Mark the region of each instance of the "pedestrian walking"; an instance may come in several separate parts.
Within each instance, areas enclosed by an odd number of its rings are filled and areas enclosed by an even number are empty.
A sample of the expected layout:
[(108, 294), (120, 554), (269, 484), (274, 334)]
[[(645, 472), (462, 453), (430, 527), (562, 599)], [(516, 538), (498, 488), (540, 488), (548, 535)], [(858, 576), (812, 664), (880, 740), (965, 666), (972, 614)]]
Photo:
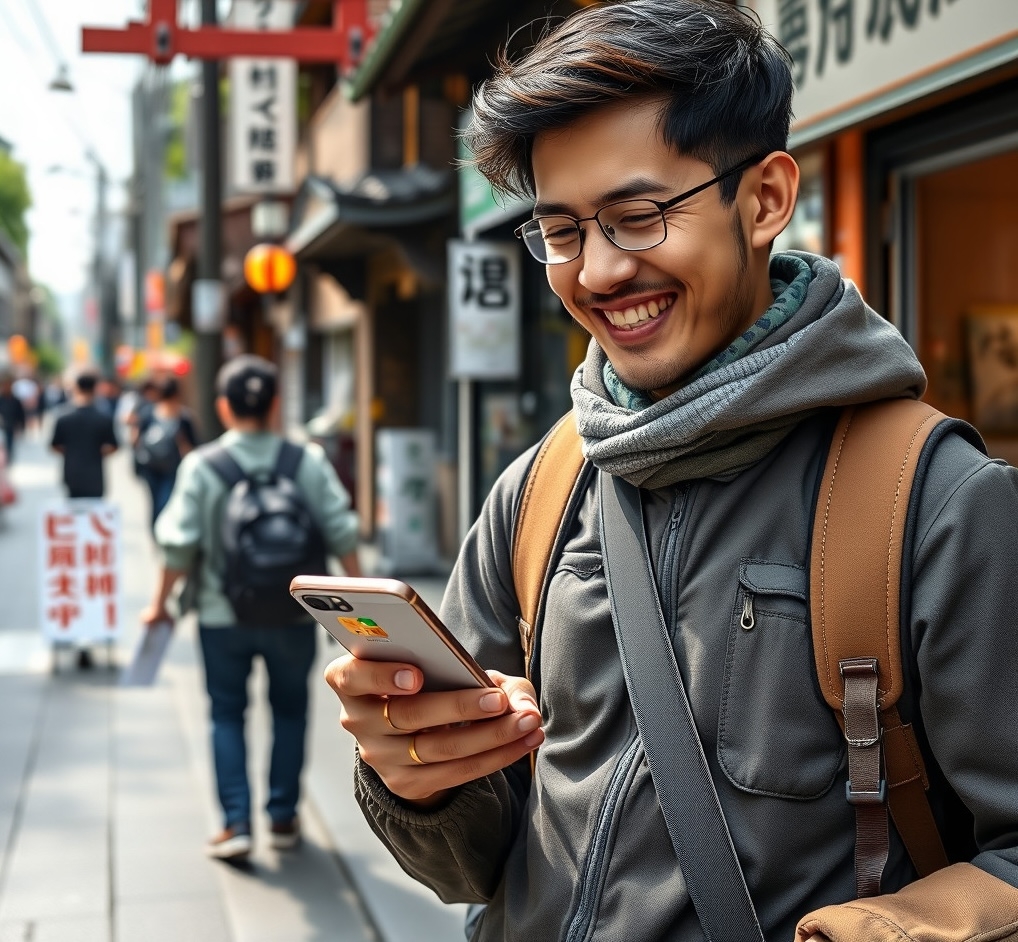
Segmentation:
[(137, 418), (134, 451), (134, 459), (150, 491), (152, 527), (168, 501), (182, 457), (198, 445), (198, 437), (193, 418), (182, 402), (179, 383), (174, 377), (168, 377), (155, 384), (155, 400), (151, 408), (140, 410)]
[(69, 498), (103, 498), (104, 492), (103, 459), (117, 450), (117, 443), (112, 419), (97, 409), (94, 403), (97, 378), (92, 372), (82, 372), (75, 379), (72, 399), (74, 408), (56, 419), (50, 447), (63, 456), (63, 481)]
[(7, 462), (12, 464), (14, 457), (16, 439), (23, 434), (26, 426), (26, 412), (20, 398), (15, 395), (12, 388), (13, 384), (10, 377), (2, 377), (0, 381), (0, 420), (5, 438)]
[(233, 860), (245, 858), (252, 848), (251, 812), (244, 729), (248, 677), (254, 657), (261, 656), (267, 669), (274, 731), (269, 773), (268, 813), (271, 845), (280, 850), (297, 846), (300, 834), (297, 810), (305, 751), (309, 673), (315, 657), (316, 627), (287, 593), (290, 578), (300, 571), (325, 572), (325, 552), (338, 558), (347, 574), (360, 575), (356, 549), (359, 528), (348, 498), (321, 446), (292, 444), (271, 430), (278, 414), (277, 369), (261, 357), (244, 355), (227, 362), (217, 377), (216, 413), (227, 431), (215, 441), (184, 456), (168, 503), (156, 523), (155, 537), (165, 557), (153, 600), (141, 620), (150, 626), (169, 620), (167, 602), (174, 586), (196, 565), (197, 606), (206, 684), (211, 706), (213, 758), (224, 827), (207, 845), (212, 857)]
[[(419, 667), (339, 658), (327, 674), (342, 703), (342, 723), (359, 741), (354, 790), (363, 813), (402, 866), (446, 901), (476, 903), (471, 940), (849, 940), (1018, 938), (1018, 748), (1011, 706), (1018, 669), (1013, 561), (1018, 551), (1018, 471), (983, 455), (962, 423), (942, 423), (919, 456), (899, 580), (855, 589), (880, 593), (886, 645), (901, 649), (899, 724), (879, 722), (878, 658), (838, 660), (823, 678), (816, 668), (810, 609), (825, 573), (810, 566), (814, 507), (836, 424), (847, 406), (921, 397), (926, 378), (910, 346), (826, 257), (800, 252), (770, 253), (795, 207), (800, 172), (787, 147), (793, 85), (789, 56), (748, 11), (717, 0), (626, 0), (584, 7), (498, 67), (476, 93), (465, 141), (495, 189), (535, 199), (533, 216), (516, 231), (569, 313), (593, 338), (572, 383), (572, 428), (586, 458), (553, 546), (537, 620), (528, 620), (515, 567), (517, 515), (529, 477), (545, 471), (533, 448), (503, 473), (464, 542), (441, 609), (442, 618), (493, 679), (489, 689), (423, 693)], [(888, 792), (912, 785), (946, 846), (947, 869), (918, 878), (905, 815), (888, 822)], [(845, 697), (844, 724), (868, 723), (867, 736), (843, 735), (821, 691), (842, 678), (863, 700)], [(911, 741), (927, 772), (908, 775), (888, 764), (888, 739)]]

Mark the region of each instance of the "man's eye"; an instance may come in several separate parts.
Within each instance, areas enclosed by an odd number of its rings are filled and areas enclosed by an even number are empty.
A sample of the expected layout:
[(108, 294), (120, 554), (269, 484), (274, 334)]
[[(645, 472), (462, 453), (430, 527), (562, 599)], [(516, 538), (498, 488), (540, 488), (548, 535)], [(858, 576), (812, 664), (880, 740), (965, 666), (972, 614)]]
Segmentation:
[(548, 228), (543, 231), (543, 237), (545, 241), (550, 244), (559, 245), (565, 244), (576, 238), (577, 232), (575, 226), (556, 225)]
[(644, 228), (658, 224), (660, 222), (661, 216), (657, 210), (651, 211), (640, 210), (627, 212), (621, 215), (615, 225), (622, 228), (635, 229)]

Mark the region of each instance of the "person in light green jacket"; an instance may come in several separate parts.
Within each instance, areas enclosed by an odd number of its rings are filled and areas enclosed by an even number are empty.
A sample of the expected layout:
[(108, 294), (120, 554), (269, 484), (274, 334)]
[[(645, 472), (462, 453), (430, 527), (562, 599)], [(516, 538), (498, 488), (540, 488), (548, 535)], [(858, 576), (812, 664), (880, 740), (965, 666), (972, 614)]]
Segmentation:
[[(207, 688), (211, 703), (212, 741), (218, 791), (225, 827), (207, 844), (208, 855), (222, 859), (245, 858), (252, 849), (250, 800), (244, 733), (247, 680), (254, 656), (261, 655), (268, 671), (274, 733), (269, 775), (270, 842), (277, 849), (290, 849), (299, 843), (298, 799), (307, 721), (308, 677), (315, 655), (316, 625), (308, 618), (279, 625), (238, 623), (223, 583), (225, 557), (221, 539), (222, 519), (229, 487), (210, 461), (208, 447), (187, 454), (181, 462), (171, 497), (155, 524), (155, 535), (164, 559), (152, 602), (141, 616), (147, 626), (170, 620), (166, 602), (178, 581), (196, 567), (196, 601)], [(272, 430), (278, 411), (278, 382), (276, 366), (263, 358), (246, 355), (228, 361), (217, 377), (217, 413), (227, 431), (216, 441), (247, 476), (274, 470), (284, 440)], [(357, 557), (358, 523), (348, 495), (320, 445), (307, 444), (295, 476), (296, 487), (315, 522), (329, 553), (338, 558), (347, 575), (361, 575)]]

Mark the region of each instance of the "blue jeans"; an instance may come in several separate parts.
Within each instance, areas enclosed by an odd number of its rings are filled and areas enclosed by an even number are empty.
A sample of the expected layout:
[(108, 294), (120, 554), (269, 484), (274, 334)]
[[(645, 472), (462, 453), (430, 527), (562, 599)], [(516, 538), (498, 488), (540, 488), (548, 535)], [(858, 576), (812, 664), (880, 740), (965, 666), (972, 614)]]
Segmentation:
[(244, 730), (244, 716), (247, 705), (247, 681), (255, 654), (264, 658), (269, 680), (269, 698), (273, 719), (273, 737), (269, 776), (269, 796), (266, 809), (273, 822), (288, 822), (296, 814), (305, 749), (308, 700), (308, 677), (315, 657), (316, 627), (313, 623), (273, 627), (199, 627), (207, 688), (211, 703), (212, 744), (218, 794), (226, 827), (250, 826), (251, 813)]

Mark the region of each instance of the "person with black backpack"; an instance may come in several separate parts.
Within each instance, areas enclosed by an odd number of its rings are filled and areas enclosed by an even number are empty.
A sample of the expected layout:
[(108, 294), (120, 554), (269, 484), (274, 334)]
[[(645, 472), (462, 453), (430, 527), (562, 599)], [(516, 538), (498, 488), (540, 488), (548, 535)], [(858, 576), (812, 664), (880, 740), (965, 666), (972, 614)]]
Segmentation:
[(189, 572), (193, 576), (207, 689), (211, 703), (213, 756), (224, 827), (206, 846), (209, 856), (232, 860), (245, 859), (252, 849), (251, 813), (244, 730), (248, 678), (254, 656), (261, 656), (267, 669), (274, 726), (267, 807), (271, 847), (282, 850), (296, 847), (300, 838), (297, 809), (304, 756), (308, 700), (308, 676), (315, 657), (316, 626), (288, 594), (289, 581), (298, 573), (325, 574), (327, 555), (337, 557), (348, 575), (361, 575), (356, 552), (359, 527), (348, 496), (320, 445), (296, 445), (272, 431), (278, 408), (277, 368), (264, 358), (244, 354), (228, 362), (217, 375), (217, 413), (227, 431), (216, 440), (184, 456), (169, 501), (156, 523), (155, 537), (165, 557), (153, 601), (141, 616), (148, 627), (171, 619), (166, 604), (175, 584)]
[(198, 445), (199, 439), (190, 411), (183, 405), (179, 381), (172, 376), (155, 383), (156, 396), (153, 405), (142, 413), (137, 424), (133, 445), (135, 463), (151, 492), (151, 523), (154, 530), (156, 520), (168, 501), (174, 485), (177, 471), (183, 456)]

